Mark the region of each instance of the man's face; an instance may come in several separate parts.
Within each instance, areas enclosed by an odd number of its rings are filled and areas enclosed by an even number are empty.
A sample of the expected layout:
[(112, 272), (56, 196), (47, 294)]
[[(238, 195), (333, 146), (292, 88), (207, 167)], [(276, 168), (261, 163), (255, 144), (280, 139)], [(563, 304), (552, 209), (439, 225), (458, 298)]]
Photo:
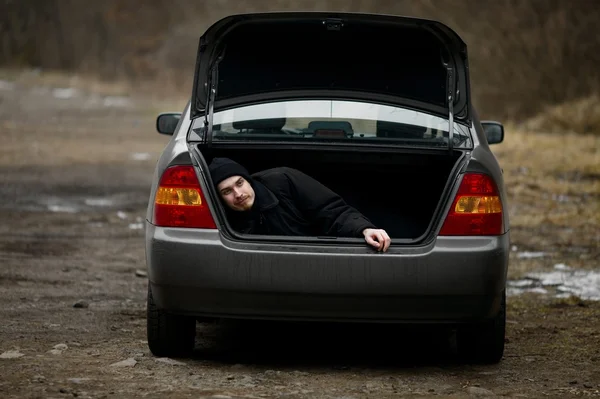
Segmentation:
[(221, 197), (230, 208), (237, 211), (245, 211), (250, 210), (254, 203), (255, 197), (254, 191), (250, 183), (240, 176), (232, 176), (220, 182), (217, 187)]

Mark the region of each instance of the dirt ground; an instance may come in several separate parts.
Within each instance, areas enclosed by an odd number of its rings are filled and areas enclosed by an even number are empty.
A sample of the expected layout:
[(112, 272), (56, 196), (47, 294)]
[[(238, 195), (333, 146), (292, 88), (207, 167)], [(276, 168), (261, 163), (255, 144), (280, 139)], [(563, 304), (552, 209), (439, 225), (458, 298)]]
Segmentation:
[[(122, 397), (305, 398), (476, 397), (480, 396), (557, 397), (600, 396), (600, 302), (573, 297), (557, 298), (552, 291), (509, 296), (506, 350), (501, 364), (490, 366), (463, 365), (455, 359), (452, 335), (437, 329), (423, 331), (387, 326), (377, 326), (233, 322), (198, 326), (197, 346), (192, 360), (154, 358), (147, 349), (145, 310), (146, 288), (143, 223), (154, 164), (169, 138), (155, 133), (154, 118), (158, 111), (179, 111), (183, 103), (140, 96), (124, 97), (118, 88), (84, 84), (78, 81), (28, 74), (0, 76), (0, 321), (0, 398), (99, 398)], [(510, 267), (510, 279), (519, 279), (531, 271), (550, 270), (558, 264), (589, 271), (598, 270), (600, 235), (598, 228), (600, 181), (598, 137), (524, 134), (508, 130), (506, 142), (496, 148), (509, 185), (513, 248)], [(539, 256), (519, 256), (524, 251), (545, 253)]]

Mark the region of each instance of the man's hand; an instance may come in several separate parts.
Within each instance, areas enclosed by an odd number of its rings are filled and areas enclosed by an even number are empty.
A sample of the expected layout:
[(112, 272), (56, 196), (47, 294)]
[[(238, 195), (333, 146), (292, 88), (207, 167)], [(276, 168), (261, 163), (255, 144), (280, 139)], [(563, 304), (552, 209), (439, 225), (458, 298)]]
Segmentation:
[(390, 246), (391, 240), (385, 230), (381, 229), (374, 229), (368, 228), (363, 230), (363, 234), (367, 243), (377, 249), (377, 251), (381, 251), (386, 252)]

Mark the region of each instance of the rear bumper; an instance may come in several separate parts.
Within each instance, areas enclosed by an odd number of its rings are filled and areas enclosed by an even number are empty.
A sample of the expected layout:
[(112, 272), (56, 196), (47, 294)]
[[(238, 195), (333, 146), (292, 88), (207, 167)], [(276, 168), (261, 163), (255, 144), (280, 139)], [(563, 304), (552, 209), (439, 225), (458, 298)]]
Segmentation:
[(364, 245), (346, 247), (341, 251), (335, 247), (240, 243), (225, 241), (218, 231), (162, 228), (147, 224), (146, 229), (148, 274), (155, 302), (159, 307), (174, 313), (213, 317), (307, 320), (430, 323), (457, 323), (481, 320), (497, 314), (506, 281), (509, 241), (508, 234), (497, 237), (442, 237), (427, 248), (392, 248), (386, 254), (376, 254)]

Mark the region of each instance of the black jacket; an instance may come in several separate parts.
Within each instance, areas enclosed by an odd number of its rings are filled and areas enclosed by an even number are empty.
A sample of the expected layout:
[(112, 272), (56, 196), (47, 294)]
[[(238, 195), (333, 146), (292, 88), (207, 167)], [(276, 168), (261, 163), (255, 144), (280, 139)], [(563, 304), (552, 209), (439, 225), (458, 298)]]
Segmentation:
[(367, 228), (376, 228), (369, 220), (355, 209), (347, 204), (340, 196), (316, 180), (295, 169), (284, 167), (279, 167), (259, 172), (253, 175), (251, 183), (255, 193), (255, 201), (251, 210), (243, 212), (235, 211), (228, 211), (228, 219), (234, 229), (241, 233), (250, 234), (273, 235), (304, 236), (362, 237), (362, 231)]

